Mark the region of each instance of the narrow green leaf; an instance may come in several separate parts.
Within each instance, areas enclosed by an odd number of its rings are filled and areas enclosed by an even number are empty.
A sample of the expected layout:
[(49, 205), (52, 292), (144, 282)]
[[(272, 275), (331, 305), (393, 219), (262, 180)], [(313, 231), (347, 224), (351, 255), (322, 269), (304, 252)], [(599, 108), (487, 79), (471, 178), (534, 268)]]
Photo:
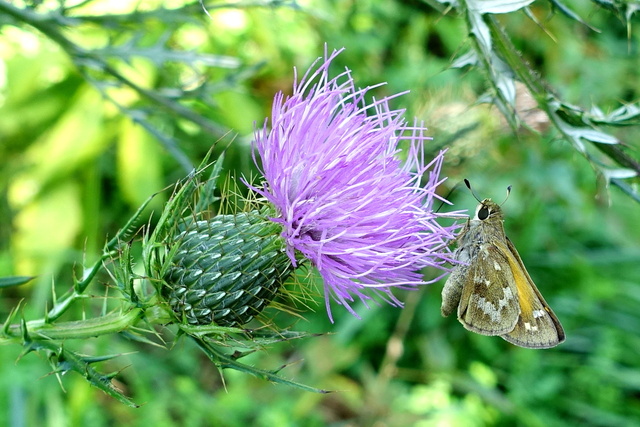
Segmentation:
[(626, 194), (632, 198), (636, 202), (640, 203), (640, 195), (635, 187), (628, 184), (628, 183), (617, 178), (612, 178), (611, 183), (619, 188)]
[(470, 9), (482, 14), (490, 13), (493, 14), (499, 14), (513, 12), (523, 8), (534, 2), (534, 0), (467, 0), (467, 4)]
[(455, 59), (451, 65), (451, 68), (462, 68), (466, 66), (474, 66), (478, 64), (478, 55), (476, 51), (471, 50), (466, 53)]
[(147, 206), (149, 205), (156, 195), (155, 193), (145, 200), (145, 202), (141, 205), (127, 222), (107, 244), (106, 247), (106, 251), (115, 250), (121, 242), (130, 240), (138, 231), (138, 227), (142, 224), (140, 219)]
[(619, 140), (613, 136), (603, 132), (592, 129), (584, 128), (578, 131), (577, 129), (579, 137), (587, 140), (592, 142), (606, 144), (618, 144)]
[(602, 172), (608, 182), (613, 179), (626, 179), (635, 177), (638, 175), (635, 170), (624, 168), (602, 168)]
[(10, 287), (22, 285), (27, 283), (35, 278), (37, 276), (8, 276), (0, 278), (0, 288)]
[(599, 32), (601, 31), (590, 25), (585, 21), (576, 13), (565, 4), (558, 0), (550, 0), (551, 4), (556, 8), (562, 13), (568, 17), (586, 26), (594, 31)]
[(620, 107), (608, 114), (604, 114), (599, 108), (593, 107), (590, 112), (594, 123), (608, 125), (636, 125), (640, 124), (640, 107), (637, 103)]
[(224, 159), (223, 153), (213, 164), (211, 175), (204, 185), (204, 187), (200, 193), (196, 207), (195, 212), (205, 211), (209, 207), (218, 199), (215, 195), (215, 191), (217, 187), (217, 180), (221, 172)]

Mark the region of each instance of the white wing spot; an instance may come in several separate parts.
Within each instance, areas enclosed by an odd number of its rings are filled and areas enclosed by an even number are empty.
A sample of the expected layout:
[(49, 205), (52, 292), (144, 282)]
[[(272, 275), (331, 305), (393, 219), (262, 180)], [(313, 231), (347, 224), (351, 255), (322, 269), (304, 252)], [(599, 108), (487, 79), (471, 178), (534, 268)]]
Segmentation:
[(497, 271), (501, 271), (501, 267), (498, 262), (494, 261), (494, 269)]
[(474, 295), (474, 300), (477, 307), (482, 310), (485, 314), (489, 316), (493, 322), (498, 322), (501, 318), (501, 310), (508, 305), (509, 301), (514, 298), (511, 288), (507, 287), (503, 288), (504, 297), (497, 301), (497, 306), (483, 297), (479, 297), (478, 295)]
[(533, 315), (534, 319), (544, 317), (546, 314), (545, 310), (541, 310), (543, 309), (539, 310), (535, 310), (533, 311)]
[(505, 301), (503, 305), (504, 306), (506, 306), (506, 301), (513, 299), (513, 295), (511, 289), (512, 288), (506, 287), (503, 288), (504, 298), (499, 301)]
[(491, 283), (487, 278), (484, 282), (487, 287), (490, 286)]

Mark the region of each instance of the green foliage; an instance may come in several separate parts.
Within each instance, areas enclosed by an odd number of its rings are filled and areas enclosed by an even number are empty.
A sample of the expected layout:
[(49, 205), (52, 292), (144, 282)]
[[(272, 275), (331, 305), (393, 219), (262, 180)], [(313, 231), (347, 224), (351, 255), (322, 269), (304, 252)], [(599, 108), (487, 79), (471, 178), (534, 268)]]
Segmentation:
[[(0, 278), (0, 316), (4, 333), (17, 339), (0, 346), (0, 401), (8, 403), (0, 414), (0, 425), (90, 425), (94, 426), (321, 425), (560, 425), (625, 426), (640, 423), (640, 318), (638, 168), (639, 37), (635, 2), (520, 1), (412, 2), (387, 1), (249, 2), (227, 3), (190, 1), (109, 2), (96, 0), (74, 2), (0, 1)], [(335, 325), (329, 324), (321, 301), (299, 321), (285, 312), (272, 313), (274, 323), (290, 326), (280, 342), (271, 335), (238, 335), (229, 348), (211, 347), (211, 330), (113, 328), (114, 334), (92, 338), (80, 329), (81, 340), (55, 341), (85, 317), (138, 316), (135, 303), (120, 313), (119, 304), (137, 294), (130, 279), (143, 275), (142, 254), (131, 244), (143, 224), (156, 224), (169, 193), (161, 190), (185, 178), (213, 147), (213, 159), (226, 149), (218, 183), (236, 176), (255, 176), (249, 146), (253, 122), (263, 123), (276, 90), (291, 90), (293, 65), (301, 72), (322, 52), (325, 41), (330, 49), (346, 46), (338, 65), (351, 68), (358, 86), (389, 82), (377, 90), (380, 96), (410, 89), (411, 93), (393, 101), (432, 127), (434, 150), (448, 146), (443, 193), (467, 177), (481, 197), (499, 199), (510, 183), (514, 190), (504, 207), (506, 228), (536, 283), (566, 328), (567, 342), (544, 352), (516, 348), (498, 338), (470, 334), (454, 319), (439, 316), (441, 284), (401, 296), (407, 307), (374, 306), (359, 319), (334, 309)], [(252, 373), (280, 384), (229, 370), (220, 373), (210, 359), (233, 364), (239, 355)], [(112, 277), (104, 266), (124, 253), (134, 261), (125, 275)], [(455, 207), (472, 208), (476, 203), (467, 192), (454, 191)], [(22, 319), (52, 340), (20, 336)], [(311, 393), (281, 384), (289, 382), (335, 393)], [(32, 322), (44, 314), (58, 329)], [(269, 349), (252, 353), (244, 339)], [(143, 210), (135, 211), (157, 192)], [(117, 401), (141, 405), (134, 409)]]

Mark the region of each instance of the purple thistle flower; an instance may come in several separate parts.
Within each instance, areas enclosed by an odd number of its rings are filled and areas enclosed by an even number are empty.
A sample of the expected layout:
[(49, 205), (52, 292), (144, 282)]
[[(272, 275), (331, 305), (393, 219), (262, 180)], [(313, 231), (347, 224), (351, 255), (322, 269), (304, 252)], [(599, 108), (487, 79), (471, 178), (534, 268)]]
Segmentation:
[[(265, 121), (264, 128), (256, 130), (254, 142), (260, 157), (265, 182), (262, 188), (251, 187), (275, 206), (280, 216), (271, 220), (282, 225), (289, 258), (296, 265), (295, 250), (311, 261), (323, 278), (327, 312), (332, 321), (330, 302), (331, 297), (358, 318), (350, 304), (358, 297), (366, 304), (375, 294), (395, 306), (403, 305), (391, 292), (392, 288), (413, 289), (436, 280), (425, 282), (421, 270), (425, 267), (435, 267), (447, 272), (445, 263), (452, 262), (447, 245), (456, 226), (442, 227), (434, 220), (438, 215), (431, 210), (435, 199), (444, 200), (435, 194), (436, 187), (447, 178), (439, 179), (444, 151), (427, 163), (423, 154), (423, 144), (428, 138), (421, 124), (408, 125), (403, 116), (405, 110), (391, 110), (387, 102), (400, 94), (366, 103), (365, 96), (372, 87), (356, 90), (349, 69), (330, 80), (328, 69), (341, 50), (332, 52), (314, 71), (317, 59), (298, 84), (296, 73), (293, 95), (286, 97), (280, 92), (275, 97), (272, 109), (271, 126)], [(409, 146), (405, 162), (398, 157), (402, 140)], [(420, 184), (425, 173), (429, 176), (425, 185)]]

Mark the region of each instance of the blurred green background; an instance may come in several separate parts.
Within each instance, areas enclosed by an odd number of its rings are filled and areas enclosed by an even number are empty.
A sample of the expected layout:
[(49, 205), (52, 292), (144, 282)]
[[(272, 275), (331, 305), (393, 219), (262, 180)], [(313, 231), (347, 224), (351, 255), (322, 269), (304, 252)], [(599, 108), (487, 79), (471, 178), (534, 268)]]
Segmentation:
[[(476, 68), (450, 69), (451, 62), (471, 47), (465, 22), (456, 10), (445, 11), (436, 1), (321, 1), (206, 2), (206, 14), (198, 1), (84, 1), (60, 14), (57, 2), (0, 2), (0, 276), (37, 275), (37, 279), (21, 287), (0, 289), (0, 322), (23, 299), (25, 319), (39, 318), (51, 303), (51, 289), (62, 294), (84, 263), (95, 262), (104, 244), (148, 197), (185, 176), (217, 141), (216, 154), (226, 147), (225, 172), (231, 176), (256, 175), (249, 152), (254, 121), (262, 125), (277, 90), (291, 91), (294, 65), (301, 73), (327, 48), (347, 48), (335, 61), (335, 72), (349, 66), (358, 86), (388, 82), (376, 92), (379, 97), (410, 89), (410, 93), (393, 100), (393, 106), (425, 121), (434, 138), (431, 149), (449, 148), (442, 175), (450, 177), (441, 190), (443, 195), (466, 177), (480, 196), (502, 201), (507, 185), (514, 186), (505, 210), (505, 227), (542, 293), (563, 323), (568, 340), (555, 349), (534, 351), (515, 347), (499, 338), (468, 333), (455, 318), (440, 317), (441, 282), (401, 296), (408, 306), (403, 310), (387, 306), (359, 309), (361, 320), (336, 307), (334, 325), (328, 321), (322, 301), (293, 325), (296, 330), (331, 334), (274, 346), (250, 356), (248, 363), (267, 369), (290, 363), (282, 375), (335, 393), (316, 395), (228, 370), (221, 374), (188, 339), (164, 349), (111, 336), (74, 344), (87, 354), (126, 354), (102, 365), (101, 370), (117, 372), (115, 383), (141, 407), (130, 409), (89, 385), (79, 374), (69, 373), (58, 380), (43, 357), (32, 352), (22, 358), (20, 345), (0, 345), (0, 425), (19, 426), (409, 426), (561, 425), (628, 426), (640, 424), (640, 205), (603, 179), (588, 160), (567, 143), (531, 103), (520, 107), (536, 132), (522, 128), (514, 133), (495, 107), (475, 102), (488, 87), (485, 75)], [(523, 10), (497, 16), (513, 43), (558, 96), (587, 110), (594, 104), (605, 112), (636, 101), (640, 93), (639, 32), (615, 7), (628, 4), (567, 2), (593, 29), (553, 10), (548, 2), (537, 2), (530, 9), (539, 26)], [(640, 128), (631, 126), (615, 131), (637, 158)], [(458, 189), (449, 196), (458, 209), (473, 209), (477, 203), (466, 190)], [(105, 294), (110, 279), (105, 275), (91, 290), (96, 295)], [(169, 195), (164, 191), (151, 204), (156, 216)]]

